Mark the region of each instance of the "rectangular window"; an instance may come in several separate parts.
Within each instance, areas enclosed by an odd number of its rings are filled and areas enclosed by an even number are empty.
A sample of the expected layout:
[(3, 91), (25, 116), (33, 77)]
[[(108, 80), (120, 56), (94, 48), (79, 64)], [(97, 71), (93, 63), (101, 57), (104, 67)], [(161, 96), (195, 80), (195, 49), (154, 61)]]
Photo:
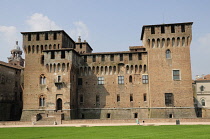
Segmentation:
[(173, 25), (171, 25), (171, 33), (175, 33), (175, 26)]
[(185, 25), (181, 25), (181, 32), (185, 32)]
[(98, 77), (98, 85), (103, 85), (104, 83), (104, 77)]
[(53, 51), (51, 51), (51, 59), (55, 59), (55, 52)]
[(133, 94), (130, 94), (130, 102), (134, 101), (133, 100)]
[(36, 41), (39, 41), (40, 40), (40, 36), (38, 32), (36, 35)]
[(62, 84), (56, 84), (57, 88), (57, 90), (61, 90), (62, 86)]
[(83, 95), (80, 95), (80, 103), (83, 103), (84, 102)]
[(120, 100), (120, 95), (118, 93), (117, 98), (117, 102), (121, 101)]
[(61, 51), (61, 59), (65, 59), (65, 51)]
[(82, 49), (82, 43), (80, 43), (80, 49)]
[(105, 55), (101, 55), (101, 61), (105, 61)]
[(173, 93), (165, 93), (165, 105), (168, 106), (173, 106), (173, 101), (174, 103), (173, 97)]
[(124, 76), (118, 76), (118, 84), (124, 84)]
[(114, 61), (114, 55), (110, 55), (110, 61)]
[(178, 70), (173, 70), (173, 80), (180, 80), (180, 71)]
[(78, 85), (82, 85), (82, 78), (78, 78)]
[(100, 98), (99, 95), (96, 95), (96, 103), (99, 103), (100, 102)]
[(87, 56), (84, 56), (84, 62), (87, 62)]
[(162, 34), (165, 33), (165, 26), (161, 26), (161, 32)]
[(41, 55), (41, 64), (44, 64), (44, 55)]
[(28, 41), (31, 41), (31, 34), (28, 34)]
[(45, 33), (45, 40), (48, 40), (48, 33)]
[(148, 84), (148, 75), (142, 75), (142, 83), (144, 84)]
[(132, 58), (132, 54), (129, 54), (129, 59), (131, 62)]
[(151, 28), (151, 34), (155, 34), (155, 27), (153, 25)]
[(57, 34), (58, 33), (54, 32), (53, 37), (54, 40), (57, 40)]
[(142, 60), (142, 53), (138, 53), (138, 60)]
[(138, 118), (138, 113), (134, 113), (134, 118)]
[(94, 54), (92, 57), (92, 61), (95, 62), (96, 62), (96, 56)]
[(120, 61), (123, 61), (123, 54), (120, 54)]
[(109, 113), (107, 113), (107, 118), (110, 118), (111, 116), (111, 114)]
[(58, 76), (57, 80), (58, 78), (58, 82), (61, 82), (61, 76)]

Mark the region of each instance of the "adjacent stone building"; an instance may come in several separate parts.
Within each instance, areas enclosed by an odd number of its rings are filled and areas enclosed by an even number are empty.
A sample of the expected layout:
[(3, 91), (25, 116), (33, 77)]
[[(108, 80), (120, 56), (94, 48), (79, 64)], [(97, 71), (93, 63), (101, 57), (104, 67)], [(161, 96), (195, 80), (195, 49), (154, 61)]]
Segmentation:
[(197, 112), (197, 116), (200, 117), (206, 118), (210, 118), (210, 74), (206, 75), (202, 75), (201, 77), (197, 77), (197, 78), (194, 82), (194, 86), (196, 94), (195, 101), (196, 106), (198, 110)]
[(142, 29), (141, 39), (143, 42), (143, 46), (133, 46), (129, 47), (129, 51), (97, 53), (92, 53), (93, 50), (86, 40), (82, 42), (80, 36), (78, 42), (74, 42), (64, 30), (33, 32), (22, 32), (23, 38), (23, 47), (25, 54), (24, 87), (22, 121), (29, 121), (32, 117), (40, 115), (58, 115), (65, 120), (76, 119), (121, 119), (144, 118), (195, 118), (195, 110), (193, 102), (193, 94), (191, 80), (190, 45), (192, 37), (192, 22), (183, 23), (152, 25), (145, 25)]
[(9, 120), (20, 120), (21, 115), (22, 111), (22, 105), (23, 79), (23, 72), (24, 58), (23, 60), (21, 56), (22, 54), (22, 50), (21, 52), (20, 48), (16, 42), (15, 48), (11, 50), (11, 57), (8, 58), (9, 62), (10, 63), (7, 63), (0, 61), (0, 120), (4, 121)]

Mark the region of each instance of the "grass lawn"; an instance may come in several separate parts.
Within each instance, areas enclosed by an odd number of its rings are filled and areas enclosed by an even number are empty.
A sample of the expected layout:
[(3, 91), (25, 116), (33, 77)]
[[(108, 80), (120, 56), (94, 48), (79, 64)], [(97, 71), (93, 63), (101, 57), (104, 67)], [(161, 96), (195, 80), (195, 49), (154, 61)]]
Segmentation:
[(115, 138), (120, 138), (118, 139), (125, 138), (137, 138), (135, 139), (144, 138), (153, 138), (157, 139), (170, 138), (185, 138), (183, 139), (189, 138), (193, 139), (196, 138), (200, 138), (198, 139), (206, 138), (204, 139), (210, 138), (210, 125), (177, 125), (155, 126), (141, 126), (135, 125), (137, 126), (115, 126), (93, 127), (29, 127), (7, 128), (0, 128), (0, 139), (6, 139), (10, 138), (19, 139), (26, 139), (24, 138), (31, 139), (47, 138), (52, 139), (54, 138), (59, 139), (81, 139), (79, 138), (86, 139), (92, 139)]

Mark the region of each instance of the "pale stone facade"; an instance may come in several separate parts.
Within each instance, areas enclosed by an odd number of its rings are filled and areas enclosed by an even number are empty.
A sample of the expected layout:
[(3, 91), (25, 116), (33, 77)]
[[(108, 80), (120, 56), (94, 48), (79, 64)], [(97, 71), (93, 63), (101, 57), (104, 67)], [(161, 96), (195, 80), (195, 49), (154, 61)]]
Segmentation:
[(195, 88), (196, 93), (195, 102), (198, 108), (197, 115), (200, 117), (206, 118), (210, 118), (210, 74), (209, 74), (207, 75), (206, 75), (195, 80), (194, 86)]
[(92, 53), (92, 48), (86, 41), (82, 42), (80, 37), (76, 43), (62, 30), (37, 32), (22, 32), (23, 36), (23, 46), (26, 57), (26, 62), (24, 76), (24, 80), (25, 84), (23, 96), (23, 109), (22, 120), (29, 121), (34, 115), (51, 114), (61, 114), (65, 120), (81, 118), (82, 119), (121, 119), (144, 118), (195, 118), (195, 111), (193, 103), (193, 95), (191, 81), (190, 46), (192, 35), (192, 22), (184, 23), (152, 25), (143, 26), (141, 38), (143, 42), (143, 46), (132, 46), (129, 51), (98, 53)]

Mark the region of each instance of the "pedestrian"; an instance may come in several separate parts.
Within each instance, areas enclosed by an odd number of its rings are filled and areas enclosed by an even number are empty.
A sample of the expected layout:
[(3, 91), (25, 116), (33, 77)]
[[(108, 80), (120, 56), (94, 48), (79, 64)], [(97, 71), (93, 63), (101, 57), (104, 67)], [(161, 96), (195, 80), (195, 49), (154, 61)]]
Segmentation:
[(137, 126), (138, 125), (140, 125), (140, 123), (138, 119), (136, 119)]

